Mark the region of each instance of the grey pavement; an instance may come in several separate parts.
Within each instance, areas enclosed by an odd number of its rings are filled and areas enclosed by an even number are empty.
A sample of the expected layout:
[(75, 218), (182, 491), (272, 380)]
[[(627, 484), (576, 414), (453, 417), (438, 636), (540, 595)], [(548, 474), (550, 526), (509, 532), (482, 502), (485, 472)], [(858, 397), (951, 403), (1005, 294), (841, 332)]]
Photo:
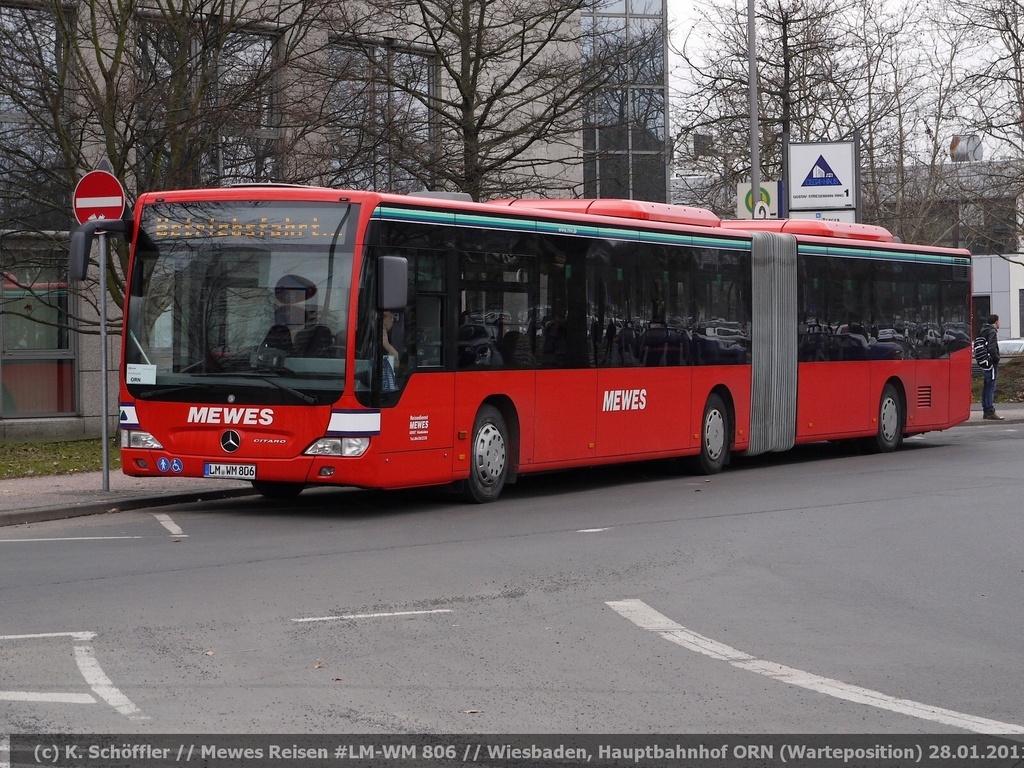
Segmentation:
[[(119, 470), (111, 469), (108, 474), (105, 491), (103, 471), (0, 480), (0, 527), (131, 509), (250, 495), (256, 493), (248, 482), (174, 477), (140, 478), (126, 476)], [(1004, 421), (983, 421), (980, 405), (972, 405), (970, 419), (958, 428), (971, 427), (987, 428), (1024, 422), (1024, 403), (998, 405), (997, 411)]]
[(106, 491), (103, 471), (0, 480), (0, 527), (123, 510), (255, 494), (251, 484), (240, 481), (174, 477), (142, 478), (125, 476), (120, 469), (111, 469), (107, 474)]

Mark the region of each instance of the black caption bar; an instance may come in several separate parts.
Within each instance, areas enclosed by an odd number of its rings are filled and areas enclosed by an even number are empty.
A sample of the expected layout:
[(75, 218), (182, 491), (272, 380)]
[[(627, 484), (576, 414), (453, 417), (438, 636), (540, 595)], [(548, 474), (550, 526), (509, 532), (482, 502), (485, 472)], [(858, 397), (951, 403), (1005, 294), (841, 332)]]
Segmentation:
[(435, 766), (471, 765), (494, 768), (537, 768), (579, 766), (599, 768), (638, 766), (689, 768), (829, 768), (904, 768), (908, 766), (1010, 768), (1024, 762), (1024, 741), (989, 735), (670, 735), (463, 735), (209, 735), (26, 734), (10, 736), (10, 768), (49, 766), (53, 768), (168, 768), (175, 766), (205, 768), (279, 768), (301, 766), (416, 768)]

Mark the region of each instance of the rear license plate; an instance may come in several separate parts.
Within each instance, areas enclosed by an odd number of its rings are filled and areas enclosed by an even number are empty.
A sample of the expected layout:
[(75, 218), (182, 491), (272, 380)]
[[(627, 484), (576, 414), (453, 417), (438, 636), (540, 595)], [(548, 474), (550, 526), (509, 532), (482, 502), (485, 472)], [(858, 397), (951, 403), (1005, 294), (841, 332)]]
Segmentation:
[(222, 464), (204, 463), (204, 477), (252, 480), (257, 478), (256, 465), (242, 464)]

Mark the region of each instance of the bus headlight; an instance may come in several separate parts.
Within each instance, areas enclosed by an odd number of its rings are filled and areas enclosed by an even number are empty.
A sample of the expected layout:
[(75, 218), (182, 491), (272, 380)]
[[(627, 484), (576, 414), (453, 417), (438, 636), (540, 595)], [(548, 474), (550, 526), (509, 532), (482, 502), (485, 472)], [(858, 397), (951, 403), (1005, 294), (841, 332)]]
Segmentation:
[(342, 439), (342, 455), (349, 457), (357, 457), (363, 455), (368, 448), (370, 443), (370, 438), (366, 437), (348, 437)]
[(313, 443), (304, 453), (307, 455), (322, 456), (355, 457), (363, 455), (369, 446), (370, 439), (366, 437), (346, 437), (344, 438), (322, 438)]
[(158, 449), (162, 450), (163, 446), (157, 441), (153, 435), (145, 431), (133, 430), (121, 430), (121, 448), (144, 449)]

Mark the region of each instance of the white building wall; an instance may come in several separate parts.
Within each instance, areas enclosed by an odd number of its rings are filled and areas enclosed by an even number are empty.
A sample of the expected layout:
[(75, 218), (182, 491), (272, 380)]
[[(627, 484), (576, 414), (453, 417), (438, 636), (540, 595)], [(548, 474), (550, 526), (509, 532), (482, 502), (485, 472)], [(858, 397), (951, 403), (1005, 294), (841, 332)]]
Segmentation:
[(987, 255), (973, 255), (973, 296), (990, 296), (991, 310), (1001, 318), (999, 338), (1017, 338), (1024, 337), (1024, 329), (1020, 313), (1020, 300), (1021, 292), (1024, 288), (1024, 263), (1024, 255), (1014, 254), (1009, 256)]

